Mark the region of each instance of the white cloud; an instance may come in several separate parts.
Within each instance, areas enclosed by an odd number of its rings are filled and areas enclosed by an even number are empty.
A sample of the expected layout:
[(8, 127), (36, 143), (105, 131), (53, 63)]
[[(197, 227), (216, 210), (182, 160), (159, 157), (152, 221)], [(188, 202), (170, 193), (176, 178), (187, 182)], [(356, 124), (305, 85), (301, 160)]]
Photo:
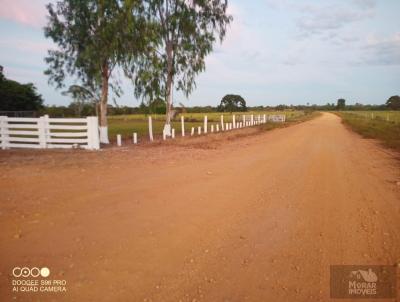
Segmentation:
[(365, 63), (375, 65), (400, 65), (400, 32), (399, 32), (389, 37), (383, 37), (376, 35), (372, 35), (368, 37), (365, 43), (362, 48), (363, 51), (362, 60)]
[(300, 33), (304, 36), (308, 36), (325, 34), (327, 32), (336, 32), (341, 29), (350, 24), (370, 18), (374, 16), (374, 11), (371, 6), (366, 9), (361, 9), (357, 7), (347, 5), (345, 6), (334, 3), (330, 5), (310, 4), (306, 5), (301, 8), (301, 14), (296, 23)]

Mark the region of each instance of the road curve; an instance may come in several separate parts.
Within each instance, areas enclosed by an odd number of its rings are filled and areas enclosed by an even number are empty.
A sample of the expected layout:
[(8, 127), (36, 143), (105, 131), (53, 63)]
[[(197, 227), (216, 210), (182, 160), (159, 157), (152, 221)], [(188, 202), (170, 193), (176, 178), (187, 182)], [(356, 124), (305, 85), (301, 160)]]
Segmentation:
[[(394, 264), (400, 262), (400, 205), (399, 166), (393, 154), (383, 149), (375, 142), (363, 139), (344, 127), (336, 115), (325, 113), (314, 120), (217, 145), (184, 148), (170, 145), (139, 149), (76, 154), (66, 157), (66, 152), (22, 154), (18, 153), (0, 157), (0, 218), (0, 295), (2, 301), (168, 301), (329, 301), (329, 264)], [(12, 293), (11, 272), (14, 266), (49, 267), (53, 279), (67, 280), (67, 293)]]

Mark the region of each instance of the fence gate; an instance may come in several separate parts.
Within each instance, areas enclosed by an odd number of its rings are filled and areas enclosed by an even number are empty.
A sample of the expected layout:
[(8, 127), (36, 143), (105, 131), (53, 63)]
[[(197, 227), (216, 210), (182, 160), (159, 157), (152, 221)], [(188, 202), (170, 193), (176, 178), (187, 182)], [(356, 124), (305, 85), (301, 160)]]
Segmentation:
[(98, 126), (98, 117), (76, 118), (50, 118), (46, 115), (38, 118), (24, 118), (0, 116), (0, 145), (2, 149), (15, 148), (35, 148), (39, 149), (54, 148), (82, 148), (92, 150), (96, 150), (100, 149)]

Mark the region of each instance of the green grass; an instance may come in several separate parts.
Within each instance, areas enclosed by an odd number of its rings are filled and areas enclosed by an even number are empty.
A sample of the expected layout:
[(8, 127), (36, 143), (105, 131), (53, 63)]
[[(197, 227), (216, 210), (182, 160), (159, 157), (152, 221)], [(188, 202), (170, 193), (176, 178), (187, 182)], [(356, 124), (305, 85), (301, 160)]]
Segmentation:
[(347, 125), (356, 132), (362, 135), (363, 137), (368, 138), (378, 139), (386, 146), (394, 149), (400, 151), (400, 111), (369, 111), (367, 112), (341, 112), (337, 113), (342, 119), (343, 123)]
[[(108, 116), (109, 128), (109, 136), (112, 141), (116, 140), (116, 135), (121, 134), (124, 139), (131, 139), (132, 135), (135, 131), (138, 135), (139, 139), (144, 137), (146, 140), (148, 137), (148, 116), (141, 114), (136, 114), (132, 115)], [(232, 122), (232, 113), (212, 113), (187, 113), (182, 115), (185, 117), (185, 128), (186, 134), (190, 134), (191, 127), (203, 126), (204, 115), (207, 115), (209, 127), (212, 124), (220, 123), (220, 118), (221, 114), (224, 115), (224, 122)], [(265, 114), (269, 115), (276, 114), (286, 114), (287, 121), (291, 121), (304, 115), (304, 111), (285, 111), (275, 112), (270, 111), (266, 112), (245, 112), (246, 115), (254, 114), (255, 115), (261, 115)], [(165, 115), (152, 114), (153, 128), (154, 137), (161, 137), (165, 119)], [(175, 128), (176, 136), (181, 135), (180, 115), (172, 122), (172, 127)], [(239, 112), (240, 113), (235, 113), (237, 121), (241, 121), (241, 117), (243, 113)]]
[(396, 123), (400, 123), (400, 111), (345, 111), (341, 113), (356, 115), (356, 116), (371, 120), (378, 120), (392, 122)]

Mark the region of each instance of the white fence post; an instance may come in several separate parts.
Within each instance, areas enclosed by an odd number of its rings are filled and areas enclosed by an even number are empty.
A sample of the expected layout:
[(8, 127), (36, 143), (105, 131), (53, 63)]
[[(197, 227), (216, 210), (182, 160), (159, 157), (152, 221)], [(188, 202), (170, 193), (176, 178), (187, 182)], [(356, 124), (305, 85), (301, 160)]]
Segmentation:
[(46, 117), (42, 116), (38, 119), (37, 126), (38, 124), (38, 132), (39, 144), (41, 148), (46, 148), (46, 133), (45, 129), (46, 125), (45, 118)]
[(7, 124), (8, 124), (7, 120), (7, 116), (0, 116), (0, 133), (1, 147), (3, 150), (7, 148), (8, 141), (8, 137), (7, 130), (8, 132)]
[(88, 149), (93, 150), (99, 150), (100, 148), (99, 130), (98, 127), (98, 118), (96, 117), (88, 117), (86, 118), (88, 130), (87, 131), (88, 145)]
[(149, 138), (152, 143), (153, 140), (153, 132), (152, 121), (152, 117), (150, 116), (149, 115), (148, 120), (149, 134)]
[(194, 127), (192, 127), (191, 130), (191, 136), (193, 136), (195, 131)]
[(207, 134), (208, 130), (208, 124), (207, 126), (208, 120), (207, 119), (207, 115), (205, 115), (204, 118), (204, 133)]
[(224, 118), (222, 114), (221, 117), (221, 131), (224, 131)]
[(219, 132), (219, 124), (216, 124), (216, 132)]
[(250, 123), (252, 127), (254, 124), (254, 116), (252, 113), (251, 118), (251, 120)]
[(120, 147), (122, 145), (122, 141), (121, 136), (119, 133), (117, 136), (117, 145)]
[(44, 115), (44, 136), (45, 142), (44, 140), (45, 148), (48, 148), (48, 142), (50, 139), (51, 132), (50, 128), (49, 115), (45, 114), (47, 115)]
[(181, 129), (182, 137), (186, 136), (185, 135), (185, 131), (184, 120), (184, 116), (181, 116)]
[(175, 137), (175, 129), (173, 128), (171, 132), (171, 136), (173, 140)]
[(212, 123), (211, 128), (211, 133), (215, 132), (214, 131), (214, 125)]
[(93, 116), (95, 117), (92, 117), (92, 121), (93, 137), (93, 149), (95, 150), (99, 150), (100, 148), (100, 141), (99, 128), (98, 124), (99, 125), (98, 117), (97, 116)]
[(133, 144), (137, 144), (137, 133), (133, 133)]
[(198, 135), (201, 135), (201, 126), (198, 126)]
[(263, 123), (266, 123), (266, 114), (264, 114), (263, 117)]
[(233, 123), (233, 127), (235, 130), (236, 126), (236, 121), (235, 116), (234, 114), (232, 118)]

